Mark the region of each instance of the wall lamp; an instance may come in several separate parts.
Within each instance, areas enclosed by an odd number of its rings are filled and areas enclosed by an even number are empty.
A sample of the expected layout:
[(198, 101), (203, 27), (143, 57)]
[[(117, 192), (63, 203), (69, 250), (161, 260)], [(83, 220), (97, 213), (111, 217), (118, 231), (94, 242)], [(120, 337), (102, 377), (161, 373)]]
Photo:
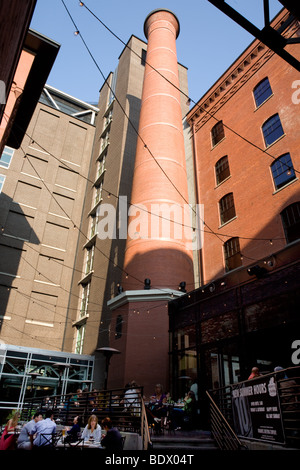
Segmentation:
[(117, 284), (117, 294), (121, 294), (123, 291), (123, 287), (119, 284)]
[(151, 280), (148, 278), (147, 277), (144, 281), (144, 289), (149, 290), (151, 287)]
[(258, 279), (263, 277), (267, 272), (268, 271), (264, 268), (259, 266), (260, 265), (256, 265), (247, 269), (247, 273), (251, 276), (256, 276)]
[(179, 285), (179, 290), (183, 291), (181, 292), (186, 292), (186, 283), (185, 281), (181, 281)]

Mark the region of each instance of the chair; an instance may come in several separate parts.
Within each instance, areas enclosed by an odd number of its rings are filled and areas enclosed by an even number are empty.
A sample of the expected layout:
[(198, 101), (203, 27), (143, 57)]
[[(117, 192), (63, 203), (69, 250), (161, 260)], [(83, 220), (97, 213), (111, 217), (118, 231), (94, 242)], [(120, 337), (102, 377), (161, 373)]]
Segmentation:
[(74, 442), (66, 440), (65, 438), (64, 442), (64, 447), (75, 448), (82, 447), (84, 444), (84, 439), (80, 437), (78, 440)]
[(56, 447), (57, 443), (61, 436), (61, 432), (57, 433), (41, 433), (40, 436), (40, 446), (38, 447), (49, 447), (53, 448)]

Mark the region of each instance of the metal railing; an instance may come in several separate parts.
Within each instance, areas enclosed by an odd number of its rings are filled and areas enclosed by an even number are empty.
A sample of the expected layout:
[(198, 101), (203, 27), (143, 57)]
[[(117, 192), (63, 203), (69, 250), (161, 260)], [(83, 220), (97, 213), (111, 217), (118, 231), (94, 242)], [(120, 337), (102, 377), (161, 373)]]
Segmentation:
[(122, 432), (131, 432), (139, 434), (141, 437), (144, 451), (146, 450), (150, 442), (149, 430), (143, 397), (143, 387), (136, 387), (134, 391), (129, 391), (125, 389), (101, 390), (63, 395), (58, 395), (47, 397), (33, 398), (24, 402), (21, 413), (21, 420), (26, 421), (30, 420), (35, 411), (40, 411), (44, 414), (49, 409), (53, 410), (54, 419), (57, 424), (71, 426), (76, 415), (81, 417), (82, 426), (86, 425), (91, 415), (97, 415), (99, 425), (104, 418), (109, 417), (117, 428)]
[(221, 450), (241, 450), (247, 448), (239, 439), (222, 413), (208, 392), (206, 392), (209, 399), (210, 409), (210, 420), (211, 430), (216, 443)]

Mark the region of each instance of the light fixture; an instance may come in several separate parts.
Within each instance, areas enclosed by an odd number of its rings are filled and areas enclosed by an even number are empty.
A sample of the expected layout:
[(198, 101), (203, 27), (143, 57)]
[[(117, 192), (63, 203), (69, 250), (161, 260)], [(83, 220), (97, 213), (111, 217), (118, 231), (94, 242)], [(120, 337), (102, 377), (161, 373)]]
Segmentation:
[(247, 269), (247, 273), (251, 276), (256, 276), (258, 279), (263, 277), (267, 272), (268, 271), (264, 268), (258, 265), (256, 265)]
[(120, 294), (124, 291), (123, 290), (122, 286), (118, 283), (117, 286), (117, 293)]
[(151, 287), (151, 280), (148, 278), (147, 277), (144, 281), (144, 289), (149, 290)]
[(179, 285), (179, 290), (183, 291), (181, 292), (186, 292), (186, 283), (185, 281), (181, 281)]

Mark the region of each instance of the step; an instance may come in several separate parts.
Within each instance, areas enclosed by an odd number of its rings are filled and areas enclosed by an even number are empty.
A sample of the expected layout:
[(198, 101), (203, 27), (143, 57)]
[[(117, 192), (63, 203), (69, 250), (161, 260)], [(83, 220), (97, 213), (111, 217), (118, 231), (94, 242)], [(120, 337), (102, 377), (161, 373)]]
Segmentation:
[(215, 441), (211, 437), (210, 433), (204, 433), (200, 431), (192, 432), (183, 432), (185, 431), (177, 432), (170, 432), (166, 431), (161, 435), (151, 435), (151, 441), (153, 445), (153, 449), (173, 449), (184, 450), (217, 450), (218, 448)]

